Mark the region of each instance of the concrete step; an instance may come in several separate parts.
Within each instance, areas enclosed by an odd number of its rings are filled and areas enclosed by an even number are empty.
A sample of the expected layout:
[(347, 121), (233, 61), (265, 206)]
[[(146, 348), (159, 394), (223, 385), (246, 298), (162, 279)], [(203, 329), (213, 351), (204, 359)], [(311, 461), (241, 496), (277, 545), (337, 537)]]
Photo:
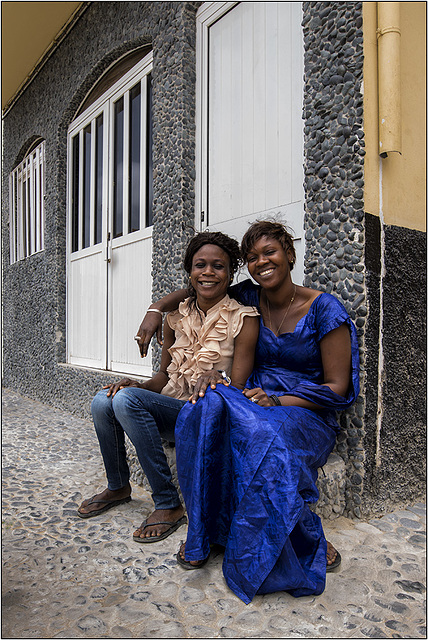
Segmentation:
[(333, 452), (330, 455), (327, 462), (324, 467), (318, 470), (318, 474), (317, 487), (319, 491), (319, 501), (313, 505), (310, 505), (312, 510), (324, 520), (331, 520), (343, 515), (345, 508), (345, 500), (346, 470), (344, 461), (338, 454)]
[[(318, 502), (310, 506), (312, 510), (324, 520), (332, 520), (344, 514), (345, 506), (345, 493), (346, 475), (345, 464), (343, 460), (338, 454), (333, 452), (330, 456), (326, 464), (323, 468), (318, 470), (318, 476), (317, 485), (319, 492), (319, 498)], [(131, 473), (131, 480), (151, 492), (151, 488), (138, 460), (135, 449), (130, 441), (126, 438), (126, 447), (128, 462)], [(182, 497), (177, 478), (176, 458), (175, 447), (167, 443), (164, 443), (164, 449), (172, 474), (173, 482), (177, 486), (181, 499)]]

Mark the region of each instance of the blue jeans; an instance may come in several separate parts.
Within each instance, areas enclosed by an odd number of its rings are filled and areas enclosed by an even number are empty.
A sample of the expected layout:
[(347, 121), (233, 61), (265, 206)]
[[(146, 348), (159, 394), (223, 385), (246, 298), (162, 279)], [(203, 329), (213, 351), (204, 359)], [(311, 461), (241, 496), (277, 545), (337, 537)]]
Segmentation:
[(127, 387), (117, 392), (114, 397), (107, 397), (107, 390), (100, 391), (94, 398), (91, 405), (91, 411), (106, 471), (109, 490), (117, 490), (128, 484), (130, 475), (129, 468), (126, 459), (125, 440), (124, 433), (128, 436), (135, 448), (142, 468), (151, 486), (156, 509), (173, 509), (181, 505), (177, 490), (172, 481), (171, 472), (162, 446), (161, 437), (173, 443), (175, 424), (178, 414), (185, 403), (184, 401), (139, 388)]

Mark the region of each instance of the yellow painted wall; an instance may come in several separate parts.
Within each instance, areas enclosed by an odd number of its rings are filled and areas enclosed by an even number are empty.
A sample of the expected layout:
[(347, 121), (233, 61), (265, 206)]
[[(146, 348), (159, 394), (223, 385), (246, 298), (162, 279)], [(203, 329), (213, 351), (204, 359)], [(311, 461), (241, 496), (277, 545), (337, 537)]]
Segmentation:
[(12, 1), (3, 1), (1, 5), (2, 65), (2, 109), (7, 104), (31, 71), (67, 21), (82, 3), (65, 1), (61, 2), (51, 1), (20, 2)]
[(365, 211), (374, 215), (379, 215), (379, 167), (378, 144), (378, 98), (377, 75), (377, 40), (376, 36), (377, 20), (377, 2), (363, 2), (363, 30), (364, 52), (363, 86), (364, 98), (364, 126), (366, 155), (364, 160), (365, 202)]
[(379, 159), (378, 150), (377, 43), (376, 38), (377, 16), (377, 2), (363, 2), (364, 53), (364, 122), (366, 149), (365, 166), (365, 203), (367, 212), (379, 215), (379, 187), (380, 163), (382, 163), (382, 179), (381, 192), (384, 224), (401, 226), (426, 232), (426, 30), (426, 6), (424, 2), (400, 2), (401, 58), (401, 108), (402, 142), (401, 154), (391, 152), (386, 159)]

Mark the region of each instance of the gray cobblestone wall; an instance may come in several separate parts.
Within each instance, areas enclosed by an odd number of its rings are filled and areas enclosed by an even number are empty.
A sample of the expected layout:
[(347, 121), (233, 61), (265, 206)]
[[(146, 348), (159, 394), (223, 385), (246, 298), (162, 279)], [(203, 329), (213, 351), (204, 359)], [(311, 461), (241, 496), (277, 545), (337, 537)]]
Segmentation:
[[(319, 497), (317, 503), (309, 505), (311, 509), (324, 520), (333, 520), (344, 514), (346, 506), (345, 501), (346, 474), (345, 465), (343, 459), (336, 454), (332, 453), (324, 467), (318, 471), (317, 487), (319, 492)], [(141, 486), (151, 493), (151, 487), (141, 468), (135, 449), (132, 443), (126, 438), (125, 443), (132, 481)], [(178, 480), (176, 460), (176, 451), (174, 446), (164, 441), (164, 449), (172, 475), (172, 479), (176, 487), (181, 499), (182, 496)]]
[[(362, 3), (305, 2), (303, 25), (305, 56), (304, 116), (305, 184), (305, 285), (331, 293), (339, 298), (356, 324), (360, 342), (363, 370), (364, 372), (364, 329), (367, 312), (364, 273), (364, 205), (363, 201), (364, 169), (363, 97), (361, 92), (363, 66)], [(364, 400), (361, 395), (354, 408), (341, 415), (341, 430), (336, 450), (347, 462), (346, 495), (346, 513), (360, 516), (364, 473), (363, 426)]]
[[(63, 366), (66, 356), (66, 161), (67, 129), (87, 94), (108, 67), (126, 53), (146, 44), (153, 44), (153, 106), (154, 211), (153, 252), (154, 295), (158, 296), (168, 291), (180, 278), (179, 262), (193, 222), (194, 193), (195, 101), (195, 14), (200, 2), (93, 2), (4, 119), (3, 192), (3, 236), (4, 288), (7, 292), (4, 302), (4, 383), (31, 396), (87, 415), (91, 398), (110, 375)], [(11, 170), (22, 157), (35, 135), (46, 139), (45, 251), (13, 265), (9, 265), (8, 177)]]

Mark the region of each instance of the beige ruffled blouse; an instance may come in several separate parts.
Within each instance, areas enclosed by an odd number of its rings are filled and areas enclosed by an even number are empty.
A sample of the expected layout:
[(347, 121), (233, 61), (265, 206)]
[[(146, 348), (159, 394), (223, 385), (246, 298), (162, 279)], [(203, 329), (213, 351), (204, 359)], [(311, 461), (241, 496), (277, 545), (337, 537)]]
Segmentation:
[(234, 348), (234, 340), (241, 330), (245, 316), (258, 316), (259, 314), (254, 307), (244, 306), (226, 295), (223, 299), (209, 310), (206, 315), (194, 307), (189, 310), (188, 299), (182, 302), (177, 310), (168, 314), (167, 319), (168, 324), (175, 333), (175, 342), (169, 350), (172, 360), (167, 369), (169, 380), (166, 386), (162, 389), (161, 393), (178, 399), (187, 400), (192, 393), (194, 385), (201, 374), (214, 368), (224, 370), (230, 375), (232, 367)]

